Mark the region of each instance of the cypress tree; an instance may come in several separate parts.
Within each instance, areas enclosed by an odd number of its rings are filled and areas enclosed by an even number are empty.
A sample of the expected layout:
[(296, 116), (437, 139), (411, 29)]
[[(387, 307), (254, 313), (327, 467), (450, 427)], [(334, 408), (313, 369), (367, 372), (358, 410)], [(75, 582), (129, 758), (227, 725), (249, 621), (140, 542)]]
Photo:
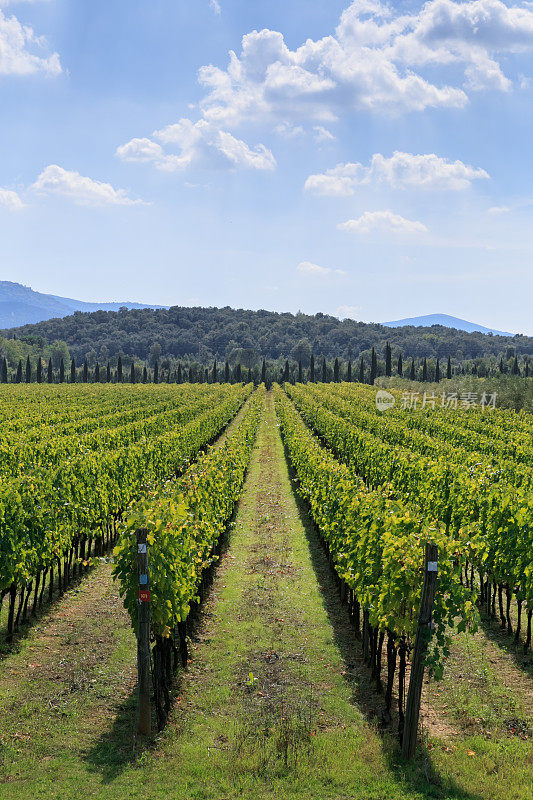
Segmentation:
[(192, 366), (189, 367), (188, 376), (188, 381), (189, 383), (193, 383), (193, 371)]
[(121, 356), (119, 354), (117, 365), (117, 382), (122, 384), (123, 380), (123, 368)]
[(425, 357), (423, 363), (422, 376), (422, 380), (423, 382), (427, 382), (428, 378), (427, 364), (427, 360)]
[(410, 375), (410, 380), (413, 381), (415, 380), (415, 366), (414, 359), (411, 360)]
[(371, 359), (370, 385), (374, 385), (375, 379), (377, 376), (377, 359), (374, 346), (373, 348), (372, 346)]
[(52, 360), (50, 357), (48, 365), (48, 370), (47, 379), (49, 384), (53, 383), (53, 367)]
[(452, 369), (451, 358), (452, 357), (448, 356), (447, 366), (447, 370), (446, 375), (447, 379), (451, 379), (452, 377)]
[(505, 373), (505, 366), (503, 361), (503, 357), (501, 357), (500, 359), (499, 370), (501, 374)]
[(83, 383), (87, 383), (88, 381), (88, 365), (87, 360), (85, 357), (83, 368)]
[(315, 382), (315, 359), (313, 354), (311, 355), (310, 366), (310, 382), (313, 383)]
[(339, 367), (339, 363), (338, 358), (335, 358), (334, 367), (334, 382), (337, 383), (339, 382), (339, 374), (340, 376)]
[(323, 383), (327, 382), (327, 370), (325, 357), (323, 357), (322, 364), (322, 381)]
[(177, 377), (177, 383), (180, 384), (182, 383), (182, 368), (181, 363), (178, 364)]
[(204, 372), (204, 379), (205, 383), (209, 383), (209, 372), (207, 368), (206, 368)]
[(135, 367), (134, 361), (132, 359), (130, 370), (130, 382), (131, 384), (135, 384), (136, 382)]
[(398, 358), (398, 362), (397, 371), (399, 376), (403, 378), (403, 362), (402, 353), (400, 353)]
[(59, 382), (64, 384), (65, 380), (65, 369), (64, 360), (65, 359), (61, 358), (60, 365)]
[(284, 367), (283, 381), (285, 382), (289, 382), (290, 378), (289, 362), (286, 359)]
[(37, 360), (36, 369), (36, 380), (39, 385), (42, 381), (42, 361), (40, 355)]
[(217, 383), (218, 381), (217, 366), (217, 362), (215, 358), (213, 366), (213, 373), (212, 375), (213, 383)]
[(364, 383), (365, 379), (365, 365), (363, 356), (361, 356), (359, 370), (359, 381), (360, 383)]
[(153, 381), (155, 385), (159, 382), (159, 366), (158, 361), (156, 361), (154, 366)]
[(25, 373), (25, 382), (30, 384), (31, 380), (31, 364), (30, 360), (29, 355), (27, 357)]
[(226, 359), (225, 363), (224, 382), (226, 383), (230, 383), (230, 369), (228, 361)]
[(250, 367), (248, 370), (248, 383), (252, 382), (252, 372)]
[(16, 376), (16, 383), (21, 383), (22, 381), (23, 372), (22, 361), (19, 359)]
[(520, 371), (518, 363), (518, 359), (516, 355), (515, 355), (512, 366), (512, 374), (515, 375), (520, 375)]
[(265, 384), (266, 386), (266, 363), (264, 358), (262, 362), (261, 377), (261, 383)]
[(438, 358), (437, 357), (436, 365), (435, 376), (435, 380), (438, 384), (439, 383), (441, 378), (440, 371), (440, 362)]
[(76, 383), (76, 376), (77, 378), (76, 371), (76, 366), (74, 358), (72, 358), (71, 363), (70, 376), (70, 380), (71, 384)]
[(147, 383), (148, 377), (146, 364), (143, 368), (142, 382), (145, 384)]
[(95, 365), (94, 378), (94, 383), (100, 383), (100, 369), (99, 364), (97, 361)]
[(303, 382), (302, 365), (301, 360), (299, 360), (298, 365), (298, 382), (301, 383)]
[(7, 361), (5, 355), (2, 360), (1, 373), (1, 381), (2, 383), (6, 383), (8, 382), (8, 378)]
[(242, 370), (241, 365), (242, 364), (238, 363), (235, 372), (235, 382), (237, 383), (241, 383), (242, 381)]
[(387, 377), (391, 377), (392, 373), (392, 354), (391, 347), (389, 342), (387, 341), (385, 351), (385, 372)]
[(106, 381), (107, 383), (111, 383), (111, 366), (109, 361), (107, 362), (106, 373)]
[(351, 382), (352, 380), (352, 365), (351, 358), (348, 363), (347, 369), (347, 373), (346, 378), (347, 382)]
[(524, 373), (526, 378), (529, 377), (529, 361), (526, 357), (525, 362)]

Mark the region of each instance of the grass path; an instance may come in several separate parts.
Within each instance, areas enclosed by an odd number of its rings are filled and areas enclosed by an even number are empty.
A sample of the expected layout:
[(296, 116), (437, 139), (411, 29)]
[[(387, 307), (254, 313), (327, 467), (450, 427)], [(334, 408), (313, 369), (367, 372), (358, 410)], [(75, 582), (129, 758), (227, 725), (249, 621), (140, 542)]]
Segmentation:
[[(32, 631), (17, 653), (0, 662), (0, 797), (4, 800), (96, 798), (115, 800), (141, 797), (150, 800), (310, 799), (411, 800), (430, 797), (445, 800), (527, 800), (527, 749), (522, 739), (510, 738), (497, 743), (459, 733), (451, 748), (435, 741), (419, 762), (408, 769), (398, 763), (394, 744), (380, 733), (372, 719), (376, 706), (345, 609), (339, 603), (327, 561), (294, 495), (270, 395), (266, 407), (238, 511), (192, 644), (190, 669), (178, 680), (176, 702), (167, 727), (149, 751), (134, 759), (132, 749), (135, 640), (109, 578), (109, 565), (103, 563), (77, 592), (69, 592), (42, 629)], [(454, 704), (452, 694), (437, 702)]]

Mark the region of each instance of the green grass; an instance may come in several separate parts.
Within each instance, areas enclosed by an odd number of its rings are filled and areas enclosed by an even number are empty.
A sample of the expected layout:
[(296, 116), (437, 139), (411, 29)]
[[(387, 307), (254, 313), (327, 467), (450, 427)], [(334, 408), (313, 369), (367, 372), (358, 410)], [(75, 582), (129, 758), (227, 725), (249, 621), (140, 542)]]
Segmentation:
[[(345, 610), (339, 603), (330, 568), (300, 506), (295, 500), (270, 396), (240, 506), (191, 646), (190, 670), (177, 679), (175, 704), (168, 726), (145, 751), (133, 752), (135, 639), (110, 580), (108, 564), (97, 568), (80, 586), (78, 593), (69, 592), (21, 643), (18, 651), (0, 661), (0, 797), (4, 800), (96, 798), (109, 800), (144, 797), (148, 800), (219, 800), (233, 798), (404, 800), (439, 798), (446, 800), (526, 800), (532, 763), (530, 741), (505, 731), (497, 723), (514, 702), (522, 719), (526, 713), (522, 687), (516, 694), (505, 686), (514, 676), (512, 663), (502, 681), (498, 664), (488, 663), (489, 676), (483, 684), (482, 635), (472, 644), (457, 640), (450, 677), (438, 693), (433, 686), (429, 697), (434, 713), (425, 732), (427, 744), (410, 767), (400, 761), (394, 735), (381, 733), (376, 722), (382, 700), (374, 694)], [(476, 718), (482, 707), (493, 722), (490, 738), (480, 727), (469, 728), (464, 719)], [(446, 710), (449, 730), (438, 733), (430, 724)], [(475, 692), (467, 679), (475, 669)]]

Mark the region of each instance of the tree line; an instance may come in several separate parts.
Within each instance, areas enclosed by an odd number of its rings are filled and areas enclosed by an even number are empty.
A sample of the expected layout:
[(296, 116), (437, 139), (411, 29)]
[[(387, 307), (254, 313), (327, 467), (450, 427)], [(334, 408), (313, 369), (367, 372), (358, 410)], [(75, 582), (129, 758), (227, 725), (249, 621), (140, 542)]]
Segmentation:
[(387, 342), (381, 357), (373, 347), (368, 357), (362, 355), (358, 360), (310, 356), (308, 365), (304, 366), (303, 360), (263, 360), (259, 365), (245, 366), (240, 361), (235, 364), (215, 360), (208, 366), (196, 363), (162, 361), (156, 360), (151, 365), (118, 356), (115, 365), (109, 361), (103, 366), (97, 360), (92, 366), (86, 357), (79, 367), (73, 357), (66, 368), (64, 356), (55, 369), (52, 357), (47, 362), (39, 356), (34, 364), (28, 354), (25, 363), (20, 358), (15, 370), (9, 368), (7, 358), (3, 357), (0, 366), (0, 383), (7, 383), (186, 383), (234, 383), (247, 382), (264, 383), (268, 386), (277, 381), (295, 383), (356, 381), (373, 385), (378, 377), (398, 377), (420, 382), (436, 382), (456, 376), (469, 374), (481, 377), (491, 377), (499, 374), (530, 378), (530, 363), (527, 355), (520, 358), (516, 355), (485, 362), (453, 363), (451, 356), (443, 360), (439, 358), (405, 359), (401, 352), (394, 358), (391, 344)]
[[(259, 369), (263, 358), (268, 361), (289, 360), (309, 369), (311, 355), (331, 361), (337, 357), (344, 362), (370, 359), (372, 348), (381, 353), (389, 341), (395, 359), (401, 351), (403, 359), (445, 359), (449, 356), (455, 361), (508, 359), (510, 351), (519, 358), (533, 355), (533, 337), (522, 336), (506, 337), (466, 332), (441, 326), (389, 328), (379, 324), (343, 320), (320, 313), (313, 315), (241, 310), (227, 308), (197, 308), (173, 307), (169, 309), (79, 312), (61, 319), (50, 320), (6, 331), (2, 334), (15, 354), (15, 342), (39, 343), (64, 342), (70, 356), (80, 365), (86, 357), (90, 368), (98, 361), (100, 365), (128, 359), (147, 363), (153, 369), (155, 362), (197, 362), (206, 366), (215, 361)], [(26, 354), (21, 352), (15, 357), (24, 359)], [(8, 361), (14, 358), (7, 351)]]

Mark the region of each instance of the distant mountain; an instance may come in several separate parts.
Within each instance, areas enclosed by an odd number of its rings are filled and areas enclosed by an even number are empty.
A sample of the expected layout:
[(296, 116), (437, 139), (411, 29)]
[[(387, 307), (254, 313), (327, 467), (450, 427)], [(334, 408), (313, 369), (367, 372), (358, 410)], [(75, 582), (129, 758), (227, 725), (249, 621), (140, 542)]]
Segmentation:
[(514, 334), (493, 329), (445, 314), (433, 314), (413, 318), (409, 318), (381, 323), (388, 327), (403, 327), (407, 326), (420, 327), (430, 327), (434, 325), (438, 325), (468, 332), (478, 332), (506, 337), (513, 336)]
[(48, 320), (54, 318), (62, 318), (72, 314), (76, 311), (91, 312), (100, 310), (117, 311), (122, 307), (130, 309), (161, 308), (165, 307), (130, 302), (100, 303), (85, 302), (37, 292), (28, 287), (9, 281), (0, 281), (0, 329), (7, 329)]

